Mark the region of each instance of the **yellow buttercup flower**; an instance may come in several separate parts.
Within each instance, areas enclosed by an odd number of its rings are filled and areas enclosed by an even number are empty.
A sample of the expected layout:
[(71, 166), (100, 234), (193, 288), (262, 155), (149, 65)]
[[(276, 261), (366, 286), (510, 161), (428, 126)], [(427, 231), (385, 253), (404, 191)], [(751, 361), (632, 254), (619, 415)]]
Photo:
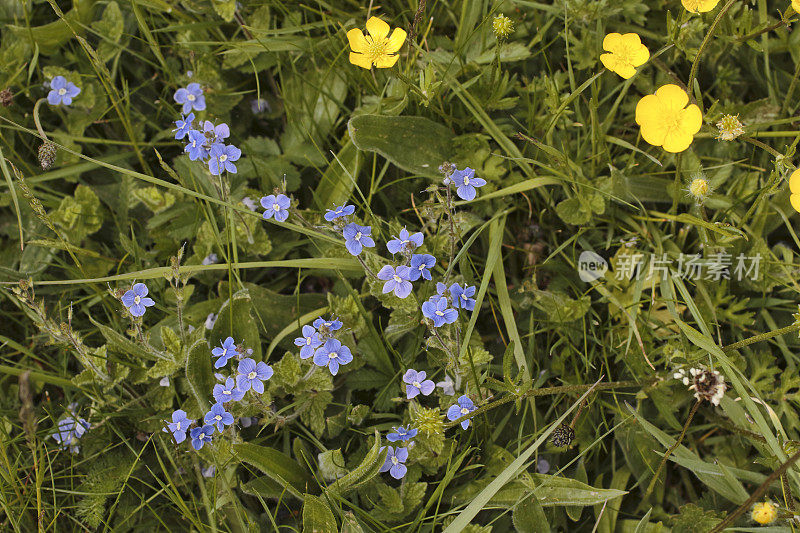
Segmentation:
[(393, 66), (397, 61), (399, 57), (397, 53), (404, 43), (407, 34), (402, 28), (396, 28), (389, 37), (390, 26), (378, 17), (372, 17), (366, 22), (367, 36), (358, 28), (351, 29), (346, 33), (351, 49), (349, 59), (352, 64), (368, 69), (374, 66), (378, 68), (388, 68)]
[(751, 515), (752, 519), (758, 523), (764, 525), (774, 522), (777, 517), (777, 506), (776, 506), (770, 502), (760, 502), (762, 503), (755, 504), (752, 510)]
[(634, 75), (637, 67), (643, 64), (649, 59), (650, 55), (649, 51), (646, 46), (642, 44), (639, 36), (635, 33), (628, 33), (623, 35), (618, 33), (611, 33), (605, 36), (603, 43), (603, 47), (608, 53), (601, 54), (600, 60), (607, 69), (616, 73), (626, 80)]
[(702, 124), (702, 114), (698, 106), (693, 104), (687, 106), (689, 98), (686, 92), (677, 85), (669, 84), (661, 87), (652, 95), (645, 96), (638, 102), (635, 113), (635, 120), (641, 127), (641, 133), (644, 140), (653, 146), (662, 146), (665, 151), (675, 153), (684, 151), (692, 144), (694, 134), (699, 131)]
[(789, 185), (791, 194), (790, 198), (790, 202), (792, 206), (796, 211), (800, 212), (800, 167), (791, 174), (789, 181)]
[(791, 5), (795, 12), (800, 13), (800, 0), (792, 0), (792, 1)]
[[(680, 0), (684, 8), (693, 13), (701, 13), (708, 12), (712, 10), (716, 7), (720, 0)], [(792, 0), (797, 1), (799, 0)]]

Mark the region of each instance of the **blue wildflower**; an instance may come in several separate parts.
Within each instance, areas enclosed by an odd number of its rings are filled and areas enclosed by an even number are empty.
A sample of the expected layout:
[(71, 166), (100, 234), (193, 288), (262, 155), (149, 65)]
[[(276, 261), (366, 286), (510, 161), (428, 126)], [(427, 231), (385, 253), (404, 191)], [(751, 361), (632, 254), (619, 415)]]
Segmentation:
[(188, 116), (184, 116), (179, 120), (175, 121), (176, 129), (172, 130), (175, 134), (175, 140), (181, 140), (193, 129), (192, 124), (195, 118), (194, 113), (190, 113)]
[(466, 285), (462, 288), (459, 284), (455, 283), (449, 289), (453, 301), (452, 303), (455, 308), (462, 308), (469, 311), (473, 310), (477, 301), (471, 297), (476, 294), (476, 287)]
[(77, 442), (91, 426), (85, 419), (77, 417), (67, 416), (58, 421), (57, 427), (57, 431), (52, 435), (53, 439), (61, 445), (62, 449), (68, 450), (72, 453), (78, 453), (80, 449)]
[(480, 187), (486, 184), (486, 182), (483, 178), (474, 178), (475, 170), (467, 167), (463, 170), (455, 170), (451, 176), (452, 181), (457, 186), (456, 193), (460, 198), (467, 200), (475, 199), (476, 193), (475, 187)]
[(216, 403), (222, 404), (231, 401), (238, 401), (242, 399), (244, 395), (244, 391), (242, 391), (236, 387), (236, 383), (233, 377), (228, 377), (224, 384), (214, 384), (212, 395)]
[(432, 278), (430, 270), (435, 265), (436, 261), (435, 257), (429, 254), (413, 254), (410, 263), (411, 277), (411, 281), (415, 281), (422, 277), (426, 280), (431, 280)]
[(234, 164), (241, 156), (241, 150), (233, 145), (225, 145), (221, 143), (217, 143), (212, 145), (209, 151), (209, 160), (208, 162), (210, 174), (220, 176), (223, 170), (233, 174), (237, 173), (237, 168)]
[(211, 140), (212, 145), (213, 144), (219, 143), (230, 136), (230, 131), (228, 125), (224, 123), (215, 126), (212, 122), (206, 120), (203, 125), (203, 131), (206, 137)]
[(337, 318), (331, 317), (328, 321), (321, 317), (318, 317), (314, 322), (314, 327), (318, 329), (321, 335), (330, 331), (335, 331), (342, 328), (342, 321)]
[(194, 82), (188, 84), (186, 88), (181, 88), (176, 91), (174, 95), (174, 100), (178, 103), (183, 105), (182, 110), (183, 114), (187, 114), (193, 110), (201, 111), (206, 109), (206, 105), (203, 91), (199, 83)]
[(216, 470), (215, 465), (212, 464), (205, 467), (206, 468), (201, 468), (200, 472), (203, 477), (206, 478), (214, 477)]
[(70, 105), (72, 101), (81, 91), (81, 89), (71, 82), (67, 82), (66, 78), (62, 76), (55, 76), (50, 83), (51, 89), (48, 94), (47, 98), (49, 105)]
[(237, 388), (244, 392), (252, 388), (257, 393), (262, 394), (264, 391), (264, 385), (263, 381), (270, 379), (274, 373), (272, 367), (263, 362), (256, 363), (252, 358), (247, 358), (240, 361), (238, 368), (239, 376), (237, 376)]
[(432, 393), (435, 388), (435, 383), (431, 380), (426, 380), (426, 372), (422, 371), (418, 372), (412, 368), (406, 371), (403, 377), (403, 382), (406, 383), (406, 387), (407, 399), (411, 399), (415, 397), (420, 393), (426, 396)]
[(259, 98), (257, 99), (252, 99), (250, 103), (251, 105), (251, 112), (254, 114), (259, 114), (267, 111), (267, 112), (271, 111), (270, 105), (269, 105), (268, 101), (264, 99)]
[(410, 281), (412, 273), (409, 267), (401, 265), (396, 268), (386, 264), (377, 274), (377, 278), (386, 282), (383, 287), (384, 294), (394, 291), (395, 295), (400, 298), (405, 298), (409, 296), (412, 290), (412, 284)]
[(234, 420), (232, 414), (226, 411), (225, 407), (220, 403), (216, 403), (211, 408), (211, 410), (206, 413), (204, 419), (204, 423), (212, 425), (216, 424), (217, 430), (220, 432), (224, 431), (225, 427), (232, 424)]
[(330, 209), (326, 210), (324, 217), (326, 221), (332, 221), (338, 218), (348, 216), (353, 214), (355, 210), (355, 206), (351, 205), (344, 204), (341, 206), (334, 206), (334, 209)]
[(385, 438), (390, 442), (407, 441), (411, 439), (417, 435), (418, 431), (419, 430), (411, 428), (407, 429), (401, 425), (400, 427), (394, 428), (394, 432), (388, 433)]
[(275, 221), (284, 222), (288, 218), (291, 201), (286, 195), (282, 194), (276, 195), (272, 194), (261, 198), (260, 202), (265, 211), (263, 214), (263, 218), (267, 220), (274, 217)]
[(228, 336), (221, 344), (220, 346), (212, 349), (212, 355), (218, 358), (214, 365), (214, 368), (220, 368), (226, 365), (231, 358), (241, 355), (238, 351), (233, 338)]
[(187, 132), (188, 139), (188, 143), (185, 147), (184, 151), (188, 153), (191, 161), (202, 160), (208, 157), (209, 153), (208, 147), (206, 145), (207, 138), (199, 131), (195, 130), (191, 130)]
[(380, 469), (380, 473), (388, 471), (393, 478), (400, 479), (404, 477), (407, 472), (407, 468), (404, 464), (408, 458), (408, 449), (404, 447), (395, 449), (391, 446), (386, 447), (382, 447), (381, 450), (386, 449), (388, 450), (386, 460), (384, 464)]
[(448, 307), (448, 302), (446, 298), (438, 296), (435, 296), (422, 304), (423, 315), (433, 321), (434, 327), (440, 327), (446, 323), (449, 324), (455, 322), (458, 317), (458, 312), (454, 309)]
[(146, 285), (142, 283), (135, 283), (131, 289), (125, 292), (121, 299), (124, 306), (128, 309), (132, 316), (137, 317), (141, 317), (145, 312), (147, 307), (153, 306), (154, 302), (151, 298), (147, 297), (148, 293), (148, 289)]
[(214, 430), (213, 425), (203, 425), (205, 426), (192, 428), (190, 431), (191, 445), (195, 450), (199, 450), (207, 443), (211, 443)]
[(299, 347), (301, 347), (300, 356), (301, 359), (306, 359), (311, 357), (314, 355), (314, 351), (323, 343), (318, 333), (315, 328), (305, 324), (302, 329), (302, 336), (295, 339), (294, 344)]
[[(447, 413), (447, 417), (451, 422), (461, 417), (470, 413), (476, 409), (471, 399), (464, 395), (463, 395), (458, 398), (457, 403), (449, 407)], [(460, 424), (464, 430), (470, 425), (470, 419), (465, 419)]]
[(177, 443), (182, 443), (186, 438), (186, 434), (192, 422), (187, 416), (186, 412), (180, 409), (173, 412), (172, 417), (172, 422), (167, 422), (167, 427), (163, 428), (163, 432), (170, 432)]
[(390, 253), (394, 254), (402, 252), (407, 250), (412, 251), (416, 248), (422, 245), (424, 237), (421, 232), (410, 234), (404, 226), (400, 232), (398, 237), (387, 242), (387, 248)]
[(443, 394), (452, 396), (455, 395), (455, 390), (456, 384), (453, 380), (449, 375), (445, 375), (445, 380), (436, 383), (436, 386), (442, 388)]
[(353, 357), (351, 351), (347, 346), (343, 346), (339, 340), (333, 339), (328, 339), (323, 346), (320, 347), (315, 351), (313, 359), (314, 364), (321, 367), (328, 367), (332, 375), (337, 375), (340, 365), (345, 365), (352, 361)]
[(346, 243), (346, 248), (350, 254), (355, 256), (359, 255), (364, 247), (374, 247), (375, 243), (371, 236), (371, 227), (367, 226), (361, 226), (354, 223), (351, 223), (343, 228), (343, 233)]

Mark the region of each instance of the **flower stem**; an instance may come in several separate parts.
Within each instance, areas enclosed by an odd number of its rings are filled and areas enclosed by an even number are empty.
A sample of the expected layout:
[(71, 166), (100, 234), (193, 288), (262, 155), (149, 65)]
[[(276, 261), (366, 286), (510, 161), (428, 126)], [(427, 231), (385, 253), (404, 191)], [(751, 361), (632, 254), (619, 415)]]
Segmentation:
[(39, 115), (39, 109), (42, 103), (47, 100), (44, 98), (40, 98), (35, 104), (32, 112), (36, 128), (43, 140), (43, 141), (48, 142), (49, 140), (42, 127), (40, 122)]
[(726, 346), (722, 347), (722, 352), (731, 352), (750, 345), (759, 342), (775, 337), (800, 330), (800, 323), (795, 323), (783, 328), (760, 334)]
[(674, 444), (668, 448), (663, 457), (642, 499), (646, 500), (653, 490), (658, 480), (659, 475), (665, 466), (669, 457), (678, 447), (681, 443), (693, 418), (701, 403), (701, 400), (697, 400), (693, 406), (683, 427), (681, 434)]
[(712, 25), (701, 44), (696, 55), (692, 65), (687, 85), (690, 96), (693, 92), (693, 87), (700, 61), (700, 57), (710, 41), (718, 26), (724, 16), (736, 0), (729, 0), (720, 11), (716, 17)]

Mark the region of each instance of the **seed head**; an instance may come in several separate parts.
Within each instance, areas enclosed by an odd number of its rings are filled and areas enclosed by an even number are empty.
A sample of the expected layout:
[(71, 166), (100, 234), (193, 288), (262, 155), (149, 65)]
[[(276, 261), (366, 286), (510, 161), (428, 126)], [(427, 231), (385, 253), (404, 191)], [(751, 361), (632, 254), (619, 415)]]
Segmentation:
[(9, 107), (13, 102), (13, 98), (14, 96), (12, 92), (9, 88), (4, 88), (0, 93), (0, 104), (4, 107)]
[(38, 153), (38, 159), (43, 170), (48, 170), (52, 166), (55, 161), (57, 153), (57, 150), (54, 144), (46, 140), (39, 148)]
[(726, 390), (726, 384), (724, 378), (718, 371), (701, 368), (691, 368), (687, 371), (681, 368), (676, 371), (673, 375), (674, 378), (679, 380), (691, 390), (693, 390), (695, 398), (700, 401), (705, 400), (710, 402), (714, 405), (718, 406)]
[(439, 434), (443, 434), (443, 425), (441, 413), (439, 409), (419, 407), (419, 408), (411, 412), (412, 417), (412, 421), (411, 425), (423, 433), (428, 435)]
[(501, 13), (495, 16), (492, 23), (492, 29), (497, 39), (502, 40), (507, 38), (514, 30), (514, 25), (512, 20)]
[(717, 124), (716, 124), (719, 130), (718, 140), (725, 141), (731, 141), (744, 134), (745, 132), (743, 125), (738, 119), (738, 115), (724, 115)]

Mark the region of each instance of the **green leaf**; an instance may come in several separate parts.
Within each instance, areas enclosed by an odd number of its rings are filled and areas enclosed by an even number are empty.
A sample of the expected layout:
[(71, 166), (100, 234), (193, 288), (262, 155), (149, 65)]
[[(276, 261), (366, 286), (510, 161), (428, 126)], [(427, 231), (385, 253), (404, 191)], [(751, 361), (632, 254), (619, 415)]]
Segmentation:
[(536, 497), (531, 494), (513, 509), (512, 521), (515, 528), (518, 533), (549, 533), (551, 529), (542, 507)]
[(196, 342), (190, 347), (186, 364), (186, 375), (190, 389), (197, 403), (198, 409), (198, 416), (207, 411), (210, 405), (209, 400), (211, 396), (214, 383), (211, 352), (206, 341), (202, 339)]
[(210, 0), (217, 14), (225, 21), (229, 22), (233, 19), (236, 9), (236, 0)]
[(304, 496), (303, 517), (303, 533), (336, 533), (338, 529), (335, 518), (330, 508), (323, 498), (307, 494)]
[(245, 289), (234, 293), (232, 299), (225, 302), (219, 312), (218, 317), (211, 332), (210, 339), (211, 344), (215, 346), (231, 336), (237, 344), (243, 343), (245, 347), (253, 349), (252, 358), (257, 361), (261, 360), (262, 352), (259, 332), (256, 322), (251, 313), (252, 309), (252, 303), (249, 291)]
[(423, 117), (411, 116), (399, 116), (361, 115), (352, 118), (348, 123), (348, 131), (355, 146), (360, 150), (378, 153), (403, 170), (419, 175), (431, 177), (439, 177), (438, 167), (452, 156), (453, 134), (450, 129)]
[[(248, 443), (233, 444), (233, 451), (239, 460), (252, 465), (278, 483), (290, 494), (301, 499), (305, 497), (304, 493), (317, 484), (309, 477), (303, 468), (290, 457), (274, 449)], [(263, 482), (255, 486), (267, 490), (274, 486)]]
[(385, 461), (386, 453), (381, 451), (381, 440), (377, 429), (375, 432), (375, 440), (373, 445), (361, 463), (353, 470), (332, 484), (326, 489), (326, 493), (340, 496), (363, 485), (376, 476)]

